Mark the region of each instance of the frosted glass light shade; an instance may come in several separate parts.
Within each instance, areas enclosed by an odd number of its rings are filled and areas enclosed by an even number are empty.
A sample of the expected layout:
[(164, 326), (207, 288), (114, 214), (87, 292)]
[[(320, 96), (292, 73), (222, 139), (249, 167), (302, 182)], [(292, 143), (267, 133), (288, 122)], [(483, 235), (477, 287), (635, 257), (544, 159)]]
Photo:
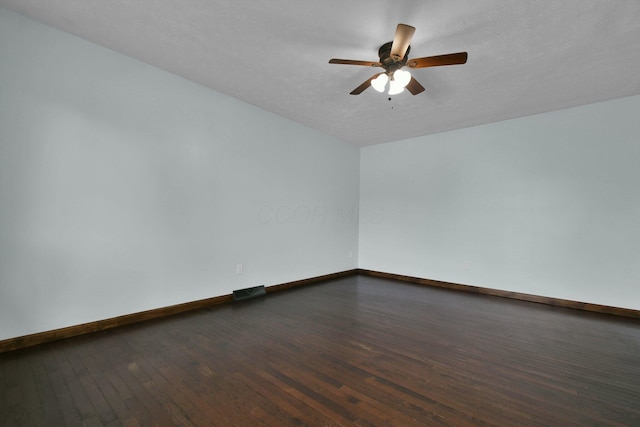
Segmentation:
[(391, 80), (389, 83), (389, 90), (388, 94), (391, 95), (395, 95), (403, 92), (404, 90), (404, 86), (402, 86), (399, 82), (395, 80)]
[(394, 80), (403, 87), (403, 88), (407, 86), (410, 81), (412, 77), (410, 73), (410, 72), (403, 70), (399, 69), (394, 72), (393, 76), (393, 80)]
[(384, 74), (381, 74), (376, 78), (371, 81), (371, 85), (376, 91), (380, 92), (384, 92), (387, 83), (389, 79), (387, 75), (387, 74), (382, 73)]

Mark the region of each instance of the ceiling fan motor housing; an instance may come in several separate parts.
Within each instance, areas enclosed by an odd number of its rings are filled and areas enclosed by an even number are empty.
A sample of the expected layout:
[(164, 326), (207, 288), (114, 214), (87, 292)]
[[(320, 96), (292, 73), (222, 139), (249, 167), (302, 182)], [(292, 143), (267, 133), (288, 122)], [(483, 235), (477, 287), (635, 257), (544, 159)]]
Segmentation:
[(378, 55), (383, 68), (387, 71), (387, 74), (390, 74), (406, 65), (408, 57), (410, 50), (410, 46), (408, 47), (404, 56), (401, 60), (394, 60), (391, 55), (391, 51), (393, 42), (387, 42), (380, 47), (378, 51)]

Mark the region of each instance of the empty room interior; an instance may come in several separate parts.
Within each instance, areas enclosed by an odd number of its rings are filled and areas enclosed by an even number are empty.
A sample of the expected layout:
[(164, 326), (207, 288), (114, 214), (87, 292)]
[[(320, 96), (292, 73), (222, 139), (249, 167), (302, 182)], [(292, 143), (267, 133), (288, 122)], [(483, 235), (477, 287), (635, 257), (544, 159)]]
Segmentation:
[(477, 426), (640, 426), (640, 4), (636, 0), (572, 0), (560, 2), (434, 1), (173, 1), (0, 0), (0, 421), (3, 426), (76, 425), (99, 426), (195, 425), (238, 426)]

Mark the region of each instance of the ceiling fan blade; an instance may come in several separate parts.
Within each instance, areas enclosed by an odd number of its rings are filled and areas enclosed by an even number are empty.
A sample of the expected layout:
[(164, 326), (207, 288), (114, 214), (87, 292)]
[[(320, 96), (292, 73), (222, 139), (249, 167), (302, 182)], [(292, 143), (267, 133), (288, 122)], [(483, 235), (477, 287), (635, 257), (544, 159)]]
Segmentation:
[(373, 80), (383, 73), (378, 73), (373, 76), (364, 82), (359, 86), (349, 93), (352, 95), (358, 95), (368, 88), (370, 85), (371, 87), (371, 81)]
[(383, 65), (379, 62), (365, 61), (354, 60), (342, 59), (336, 59), (334, 58), (329, 61), (330, 64), (337, 64), (352, 65), (367, 66), (376, 67), (380, 67)]
[(393, 42), (392, 41), (391, 54), (391, 58), (397, 61), (403, 59), (405, 55), (413, 37), (416, 28), (405, 24), (398, 24)]
[(416, 95), (424, 91), (425, 89), (416, 79), (412, 77), (406, 88), (412, 95)]
[(455, 53), (435, 56), (418, 58), (414, 58), (407, 61), (407, 66), (413, 68), (421, 68), (439, 66), (452, 65), (463, 64), (467, 62), (467, 58), (468, 56), (467, 52), (458, 52), (460, 53)]

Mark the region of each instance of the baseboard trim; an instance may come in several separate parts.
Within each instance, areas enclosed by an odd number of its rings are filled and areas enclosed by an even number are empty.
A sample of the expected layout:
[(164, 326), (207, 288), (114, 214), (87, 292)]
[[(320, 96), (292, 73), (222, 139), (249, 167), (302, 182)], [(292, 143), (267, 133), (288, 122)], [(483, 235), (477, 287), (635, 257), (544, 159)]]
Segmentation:
[(297, 287), (309, 285), (342, 278), (358, 274), (360, 270), (355, 269), (338, 272), (324, 275), (285, 283), (276, 285), (268, 286), (266, 289), (267, 294), (271, 293), (278, 292)]
[[(200, 300), (129, 314), (116, 317), (48, 331), (7, 339), (0, 341), (0, 353), (11, 351), (72, 337), (106, 330), (126, 325), (160, 318), (231, 302), (233, 301), (233, 294), (228, 294)], [(340, 278), (359, 273), (357, 269), (344, 271), (280, 284), (267, 287), (266, 292), (271, 293), (302, 286)]]
[[(359, 274), (375, 277), (417, 284), (513, 299), (587, 311), (640, 319), (640, 310), (629, 309), (528, 294), (454, 283), (364, 269), (354, 269), (265, 287), (267, 294), (278, 292), (297, 287), (309, 285)], [(72, 337), (106, 330), (130, 324), (142, 322), (232, 302), (233, 298), (232, 294), (228, 294), (191, 302), (174, 305), (73, 326), (7, 339), (0, 341), (0, 353), (11, 351)]]
[(363, 275), (388, 279), (417, 284), (444, 288), (486, 295), (501, 297), (556, 306), (600, 313), (633, 318), (640, 318), (640, 310), (629, 309), (562, 299), (508, 291), (454, 283), (422, 278), (382, 272), (364, 269), (359, 269), (358, 273)]
[(215, 297), (181, 304), (124, 315), (102, 320), (57, 329), (4, 340), (0, 341), (0, 353), (33, 346), (49, 342), (110, 329), (126, 325), (155, 319), (225, 303), (231, 301), (232, 295), (223, 295)]

